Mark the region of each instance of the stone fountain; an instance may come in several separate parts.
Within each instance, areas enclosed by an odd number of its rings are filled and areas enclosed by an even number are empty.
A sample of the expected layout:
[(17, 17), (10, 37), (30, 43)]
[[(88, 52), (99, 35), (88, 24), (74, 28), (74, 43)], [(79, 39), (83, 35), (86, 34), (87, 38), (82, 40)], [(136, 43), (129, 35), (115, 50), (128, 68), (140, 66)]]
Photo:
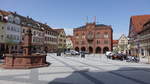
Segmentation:
[(31, 52), (32, 38), (31, 28), (28, 28), (27, 32), (26, 30), (24, 41), (22, 46), (23, 48), (23, 53), (21, 54), (16, 53), (10, 54), (5, 54), (5, 57), (3, 67), (9, 69), (25, 69), (34, 68), (47, 66), (50, 64), (46, 62), (46, 56), (48, 55), (44, 54), (42, 54), (38, 53), (40, 54), (33, 53)]

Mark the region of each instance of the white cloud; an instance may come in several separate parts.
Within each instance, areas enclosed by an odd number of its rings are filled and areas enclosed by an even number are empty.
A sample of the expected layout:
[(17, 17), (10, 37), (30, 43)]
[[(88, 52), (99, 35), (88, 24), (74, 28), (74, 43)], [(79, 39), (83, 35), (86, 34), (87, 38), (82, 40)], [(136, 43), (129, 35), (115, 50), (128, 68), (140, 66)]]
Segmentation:
[(127, 37), (127, 34), (125, 33), (120, 33), (116, 32), (114, 33), (113, 31), (113, 40), (118, 40), (122, 34), (125, 34)]

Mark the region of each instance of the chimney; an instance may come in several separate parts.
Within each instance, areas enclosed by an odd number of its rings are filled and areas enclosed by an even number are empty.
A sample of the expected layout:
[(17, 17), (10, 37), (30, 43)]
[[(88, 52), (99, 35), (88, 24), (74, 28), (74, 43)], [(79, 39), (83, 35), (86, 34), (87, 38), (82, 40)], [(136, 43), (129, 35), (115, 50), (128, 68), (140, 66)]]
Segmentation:
[(29, 16), (27, 16), (27, 19), (29, 19)]
[(14, 13), (15, 14), (17, 14), (16, 10)]

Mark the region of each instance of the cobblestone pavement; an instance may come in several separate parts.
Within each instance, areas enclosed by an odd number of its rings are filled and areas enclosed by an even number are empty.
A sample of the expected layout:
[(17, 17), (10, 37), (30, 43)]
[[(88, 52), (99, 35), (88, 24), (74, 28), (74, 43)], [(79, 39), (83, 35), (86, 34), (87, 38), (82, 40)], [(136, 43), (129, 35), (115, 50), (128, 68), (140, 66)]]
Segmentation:
[(10, 70), (12, 69), (6, 69), (0, 68), (0, 84), (150, 84), (150, 65), (146, 64), (138, 63), (128, 63), (124, 61), (111, 60), (107, 59), (106, 58), (104, 55), (86, 55), (86, 57), (84, 58), (79, 57), (81, 56), (66, 56), (64, 55), (60, 56), (56, 56), (56, 54), (48, 54), (47, 59), (47, 61), (51, 63), (52, 64), (48, 67), (37, 68), (31, 69), (16, 69)]

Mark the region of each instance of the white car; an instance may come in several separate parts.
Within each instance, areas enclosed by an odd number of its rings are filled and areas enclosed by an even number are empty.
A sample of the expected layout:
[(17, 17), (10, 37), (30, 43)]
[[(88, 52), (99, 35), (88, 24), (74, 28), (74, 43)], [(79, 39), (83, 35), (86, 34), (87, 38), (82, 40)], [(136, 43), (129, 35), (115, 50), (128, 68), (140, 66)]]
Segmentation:
[(111, 54), (113, 52), (109, 51), (108, 51), (104, 54), (107, 56)]
[(74, 50), (70, 50), (72, 56), (73, 55), (80, 55), (80, 53)]
[(71, 55), (71, 52), (69, 51), (65, 51), (66, 56), (67, 55)]

